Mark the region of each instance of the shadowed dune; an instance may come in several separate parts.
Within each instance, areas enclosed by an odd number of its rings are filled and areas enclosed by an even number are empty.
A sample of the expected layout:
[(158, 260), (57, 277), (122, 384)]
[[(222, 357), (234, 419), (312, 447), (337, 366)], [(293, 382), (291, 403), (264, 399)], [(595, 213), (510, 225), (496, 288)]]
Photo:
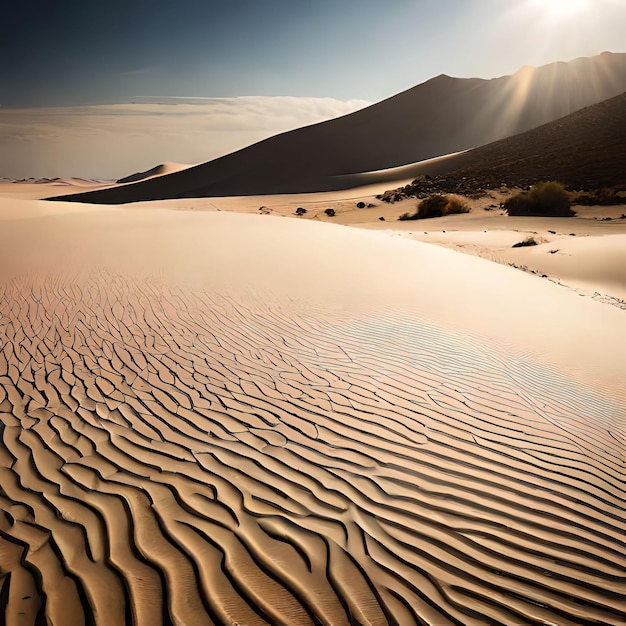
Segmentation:
[(112, 209), (23, 217), (5, 210), (0, 239), (0, 607), (8, 624), (401, 624), (623, 624), (624, 557), (623, 372), (626, 365), (623, 313), (486, 261), (382, 234), (275, 218), (221, 213), (126, 212)]
[(346, 188), (342, 176), (397, 167), (486, 144), (530, 129), (626, 91), (626, 54), (605, 53), (595, 57), (578, 59), (569, 63), (557, 63), (537, 68), (524, 68), (513, 75), (490, 80), (476, 79), (457, 79), (442, 75), (386, 100), (346, 116), (278, 135), (223, 157), (186, 170), (124, 186), (74, 195), (69, 201), (114, 204), (171, 198), (313, 192)]

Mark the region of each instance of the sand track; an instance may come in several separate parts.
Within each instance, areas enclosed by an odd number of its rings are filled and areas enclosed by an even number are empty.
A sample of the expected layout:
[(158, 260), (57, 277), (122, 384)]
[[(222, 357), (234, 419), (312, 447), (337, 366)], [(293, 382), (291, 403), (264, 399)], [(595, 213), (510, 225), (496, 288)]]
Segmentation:
[(505, 354), (468, 337), (462, 342), (420, 319), (398, 317), (346, 319), (334, 312), (265, 297), (238, 299), (108, 271), (94, 271), (81, 283), (17, 276), (0, 286), (0, 607), (7, 624), (388, 624), (622, 624), (626, 560), (624, 534), (624, 448), (619, 433), (621, 414), (568, 379), (523, 358), (506, 360)]

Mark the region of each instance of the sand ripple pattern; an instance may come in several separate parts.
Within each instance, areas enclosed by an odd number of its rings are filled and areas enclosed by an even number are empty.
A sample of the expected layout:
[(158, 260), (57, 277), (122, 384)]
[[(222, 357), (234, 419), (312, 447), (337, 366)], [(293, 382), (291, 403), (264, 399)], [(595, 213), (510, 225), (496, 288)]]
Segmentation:
[(101, 272), (81, 286), (21, 279), (0, 287), (0, 614), (7, 624), (190, 624), (457, 624), (624, 624), (624, 440), (619, 431), (623, 401), (580, 388), (521, 355), (512, 358), (408, 316), (367, 317), (349, 322), (339, 314), (263, 298), (239, 301)]

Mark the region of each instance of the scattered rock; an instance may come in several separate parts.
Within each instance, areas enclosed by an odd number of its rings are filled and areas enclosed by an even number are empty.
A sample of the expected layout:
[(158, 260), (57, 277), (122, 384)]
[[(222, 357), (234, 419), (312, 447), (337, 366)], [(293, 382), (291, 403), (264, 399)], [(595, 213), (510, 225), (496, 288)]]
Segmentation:
[(550, 230), (548, 230), (548, 233), (552, 234), (556, 234), (556, 231)]
[(357, 208), (361, 209), (366, 207), (366, 204), (363, 202), (361, 201), (356, 204)]
[(409, 194), (405, 191), (408, 187), (390, 190), (386, 190), (383, 194), (375, 196), (379, 199), (385, 202), (389, 203), (393, 203), (407, 198)]
[(307, 211), (306, 209), (302, 207), (298, 207), (295, 212), (296, 215), (301, 216), (307, 213)]
[(513, 245), (512, 247), (515, 248), (533, 246), (537, 245), (537, 243), (533, 237), (529, 237), (524, 240)]
[(378, 218), (380, 221), (385, 221), (385, 217), (381, 216)]
[(332, 217), (336, 214), (334, 209), (332, 208), (327, 208), (324, 212), (327, 216)]

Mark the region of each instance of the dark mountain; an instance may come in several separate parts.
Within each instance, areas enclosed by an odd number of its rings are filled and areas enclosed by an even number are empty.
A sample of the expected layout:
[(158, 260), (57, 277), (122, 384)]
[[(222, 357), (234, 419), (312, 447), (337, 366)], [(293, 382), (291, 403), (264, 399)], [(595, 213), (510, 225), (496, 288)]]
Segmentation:
[(445, 159), (430, 168), (425, 166), (421, 174), (430, 174), (430, 178), (421, 178), (403, 189), (402, 195), (422, 195), (440, 191), (466, 193), (472, 193), (480, 189), (496, 188), (501, 185), (526, 187), (540, 181), (556, 180), (576, 190), (590, 190), (608, 187), (626, 189), (626, 92), (531, 130)]
[(452, 78), (442, 75), (388, 99), (352, 114), (278, 135), (228, 155), (183, 171), (123, 186), (71, 196), (63, 200), (111, 204), (172, 198), (308, 192), (341, 188), (349, 183), (351, 174), (400, 166), (444, 154), (483, 145), (536, 127), (626, 91), (626, 54), (604, 53), (595, 57), (578, 59), (568, 63), (556, 63), (537, 68), (524, 68), (513, 75), (489, 80)]

